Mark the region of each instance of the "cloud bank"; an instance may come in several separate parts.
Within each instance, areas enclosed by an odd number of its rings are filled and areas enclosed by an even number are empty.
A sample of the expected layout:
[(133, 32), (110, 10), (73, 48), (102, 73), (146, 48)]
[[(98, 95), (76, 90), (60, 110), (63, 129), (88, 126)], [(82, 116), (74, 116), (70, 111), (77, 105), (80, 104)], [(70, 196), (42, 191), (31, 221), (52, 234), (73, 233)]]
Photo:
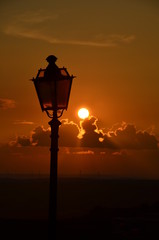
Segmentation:
[[(158, 149), (158, 142), (157, 138), (153, 135), (145, 131), (137, 130), (135, 126), (131, 124), (122, 123), (121, 126), (117, 126), (117, 128), (113, 130), (112, 129), (107, 132), (103, 132), (103, 130), (98, 128), (98, 119), (94, 117), (91, 117), (81, 121), (79, 125), (73, 122), (69, 122), (67, 119), (63, 119), (59, 131), (59, 145), (65, 147), (83, 147), (96, 148), (119, 149)], [(20, 146), (50, 146), (50, 128), (46, 129), (41, 126), (34, 128), (29, 137), (22, 136), (17, 138), (14, 144)]]

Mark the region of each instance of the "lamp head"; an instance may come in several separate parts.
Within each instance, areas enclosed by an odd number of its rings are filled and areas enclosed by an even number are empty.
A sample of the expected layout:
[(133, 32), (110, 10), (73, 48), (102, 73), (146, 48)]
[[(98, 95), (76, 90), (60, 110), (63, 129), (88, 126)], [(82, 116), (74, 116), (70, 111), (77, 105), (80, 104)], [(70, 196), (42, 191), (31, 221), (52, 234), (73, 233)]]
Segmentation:
[[(34, 77), (33, 80), (35, 87), (39, 100), (42, 110), (47, 112), (50, 111), (67, 110), (69, 99), (71, 89), (72, 81), (74, 77), (73, 75), (70, 75), (65, 67), (61, 68), (58, 68), (54, 62), (58, 59), (53, 55), (51, 55), (46, 58), (49, 64), (47, 68), (45, 69), (39, 69), (39, 70), (35, 79)], [(50, 72), (52, 73), (50, 74), (46, 74)], [(57, 75), (57, 71), (58, 69), (58, 73)]]

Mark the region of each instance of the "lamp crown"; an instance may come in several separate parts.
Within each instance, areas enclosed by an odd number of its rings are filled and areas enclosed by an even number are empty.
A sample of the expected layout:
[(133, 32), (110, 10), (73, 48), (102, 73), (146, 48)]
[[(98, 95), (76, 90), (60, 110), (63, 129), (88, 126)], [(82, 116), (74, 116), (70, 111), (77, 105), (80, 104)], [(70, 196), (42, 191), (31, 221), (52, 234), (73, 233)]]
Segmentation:
[(46, 59), (46, 60), (49, 64), (54, 63), (56, 62), (57, 58), (57, 57), (53, 55), (49, 55)]

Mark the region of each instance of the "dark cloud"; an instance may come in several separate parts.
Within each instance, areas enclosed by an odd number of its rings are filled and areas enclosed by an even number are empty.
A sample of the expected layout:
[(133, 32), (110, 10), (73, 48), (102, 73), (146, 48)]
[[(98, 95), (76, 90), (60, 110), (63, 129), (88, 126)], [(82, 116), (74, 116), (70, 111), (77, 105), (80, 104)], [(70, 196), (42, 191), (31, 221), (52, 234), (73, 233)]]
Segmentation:
[(158, 141), (155, 136), (145, 131), (137, 131), (136, 127), (134, 125), (125, 123), (123, 124), (115, 130), (108, 133), (103, 133), (103, 131), (102, 130), (98, 128), (98, 119), (94, 117), (90, 117), (89, 119), (86, 119), (81, 122), (81, 128), (83, 131), (81, 142), (81, 146), (84, 147), (101, 147), (115, 149), (158, 149)]
[(81, 146), (84, 147), (102, 147), (113, 148), (114, 146), (114, 145), (109, 139), (103, 132), (102, 130), (98, 129), (97, 122), (97, 118), (93, 117), (88, 118), (90, 119), (86, 119), (81, 122), (81, 129), (84, 130), (83, 133), (81, 140)]
[(77, 137), (79, 133), (80, 130), (77, 124), (71, 121), (70, 123), (68, 120), (69, 119), (64, 119), (66, 120), (62, 120), (62, 125), (60, 126), (59, 133), (59, 145), (61, 146), (74, 147), (79, 146), (80, 142), (79, 138)]
[[(62, 124), (59, 129), (59, 146), (70, 147), (86, 147), (97, 148), (120, 149), (158, 149), (158, 143), (157, 138), (153, 135), (145, 131), (138, 131), (134, 125), (125, 123), (112, 130), (105, 134), (101, 129), (98, 128), (98, 119), (94, 117), (90, 117), (80, 122), (80, 126), (73, 122), (70, 122), (66, 119), (62, 120)], [(23, 137), (18, 137), (14, 145), (23, 146), (50, 146), (50, 128), (46, 129), (41, 126), (35, 128), (32, 132), (30, 137), (21, 136)]]
[[(59, 140), (59, 146), (61, 146), (74, 147), (78, 145), (79, 140), (77, 137), (79, 132), (77, 124), (70, 122), (67, 120), (62, 120), (62, 124), (59, 129), (59, 137), (58, 142)], [(50, 138), (50, 133), (51, 135), (50, 129), (44, 129), (44, 127), (39, 126), (33, 130), (31, 137), (31, 141), (32, 145), (39, 146), (50, 146), (51, 139)]]
[(10, 141), (6, 146), (15, 147), (22, 147), (31, 146), (32, 144), (30, 138), (26, 136), (19, 136), (14, 140)]
[(113, 132), (109, 133), (110, 137), (111, 140), (116, 147), (122, 149), (157, 149), (158, 147), (158, 142), (155, 136), (148, 133), (149, 132), (143, 131), (137, 131), (135, 126), (130, 124), (125, 124), (125, 125)]
[(38, 126), (40, 127), (37, 127), (33, 130), (31, 138), (32, 145), (39, 146), (49, 146), (50, 144), (50, 130), (48, 129), (45, 130), (42, 126)]
[(99, 132), (95, 132), (96, 128), (95, 121), (96, 119), (93, 117), (89, 119), (85, 119), (85, 120), (81, 122), (81, 126), (84, 131), (83, 138), (82, 136), (81, 142), (81, 146), (84, 147), (97, 147), (101, 145), (101, 141), (100, 143), (99, 138), (103, 138), (103, 137), (102, 133)]
[[(51, 141), (50, 136), (51, 135), (50, 128), (46, 129), (42, 126), (38, 126), (32, 131), (30, 137), (24, 136), (19, 136), (16, 140), (11, 142), (11, 145), (20, 146), (31, 146), (29, 145), (36, 146), (50, 146)], [(62, 120), (62, 124), (59, 129), (59, 146), (75, 147), (78, 146), (80, 141), (77, 137), (79, 133), (79, 129), (78, 125), (72, 122), (70, 122), (66, 119), (64, 120)]]
[(24, 136), (20, 137), (20, 135), (17, 139), (16, 144), (17, 146), (21, 145), (19, 146), (31, 146), (30, 138)]

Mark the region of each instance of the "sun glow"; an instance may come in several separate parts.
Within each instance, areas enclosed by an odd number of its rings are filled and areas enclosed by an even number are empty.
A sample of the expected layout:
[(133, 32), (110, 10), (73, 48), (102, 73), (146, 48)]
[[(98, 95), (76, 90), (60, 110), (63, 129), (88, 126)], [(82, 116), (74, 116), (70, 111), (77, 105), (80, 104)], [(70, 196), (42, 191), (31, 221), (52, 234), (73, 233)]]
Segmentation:
[(89, 113), (88, 109), (84, 108), (80, 108), (82, 109), (79, 109), (78, 114), (79, 118), (84, 119), (85, 119), (89, 117)]

